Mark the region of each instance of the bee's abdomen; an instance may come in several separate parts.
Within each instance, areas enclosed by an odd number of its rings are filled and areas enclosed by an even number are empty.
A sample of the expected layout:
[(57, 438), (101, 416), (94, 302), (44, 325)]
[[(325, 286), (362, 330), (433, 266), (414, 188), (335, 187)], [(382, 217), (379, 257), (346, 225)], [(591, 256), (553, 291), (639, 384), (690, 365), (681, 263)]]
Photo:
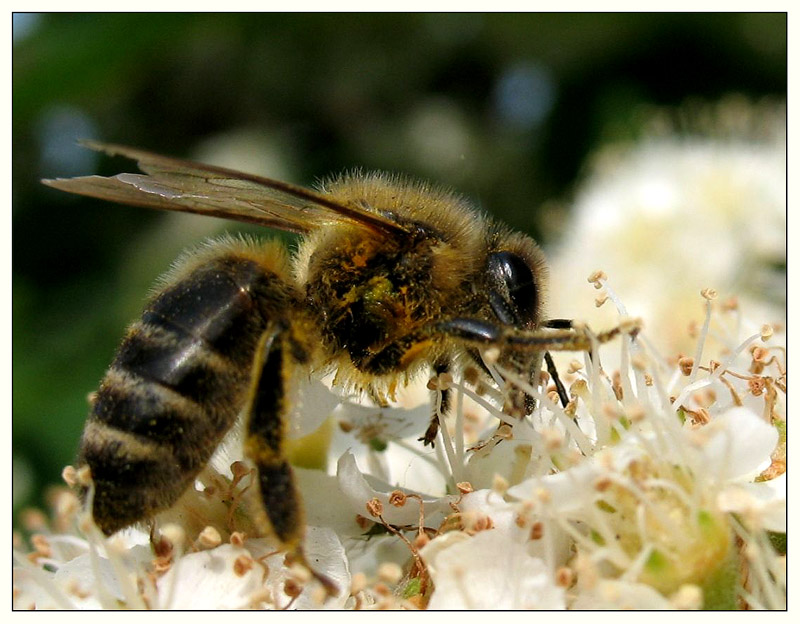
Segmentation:
[(284, 280), (251, 260), (231, 255), (201, 266), (151, 300), (140, 321), (132, 325), (98, 391), (82, 439), (79, 463), (89, 465), (95, 486), (93, 517), (102, 530), (108, 534), (147, 517), (173, 504), (206, 463), (241, 409), (251, 374), (251, 365), (257, 342), (270, 320), (289, 303), (289, 290)]

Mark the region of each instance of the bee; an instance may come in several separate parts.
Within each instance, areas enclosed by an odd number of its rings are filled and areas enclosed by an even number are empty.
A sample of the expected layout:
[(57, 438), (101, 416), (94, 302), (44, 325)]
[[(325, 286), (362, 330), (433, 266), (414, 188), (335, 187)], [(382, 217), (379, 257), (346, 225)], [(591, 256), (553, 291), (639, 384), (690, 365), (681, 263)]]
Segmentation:
[[(131, 147), (85, 142), (86, 147), (135, 160), (141, 172), (42, 181), (53, 188), (121, 203), (219, 217), (300, 234), (300, 241), (293, 255), (274, 239), (259, 243), (229, 238), (184, 257), (169, 273), (126, 334), (93, 399), (80, 444), (77, 465), (90, 467), (93, 484), (92, 515), (105, 535), (150, 518), (172, 506), (192, 483), (239, 416), (245, 419), (244, 451), (256, 470), (255, 487), (268, 527), (289, 552), (302, 561), (303, 509), (284, 450), (287, 419), (298, 374), (336, 371), (336, 385), (385, 401), (397, 387), (425, 371), (438, 375), (473, 365), (491, 382), (482, 354), (487, 347), (496, 347), (499, 362), (536, 386), (544, 357), (552, 369), (548, 350), (590, 350), (590, 337), (561, 320), (546, 320), (547, 270), (543, 253), (532, 239), (488, 218), (452, 192), (384, 173), (350, 174), (328, 181), (317, 191), (262, 177), (158, 155)], [(445, 390), (421, 442), (433, 446), (438, 434), (440, 413), (448, 412), (451, 390)], [(518, 390), (505, 403), (508, 412), (522, 417), (533, 409), (533, 398)], [(566, 393), (559, 382), (557, 391), (566, 404)], [(330, 589), (330, 581), (316, 575)]]

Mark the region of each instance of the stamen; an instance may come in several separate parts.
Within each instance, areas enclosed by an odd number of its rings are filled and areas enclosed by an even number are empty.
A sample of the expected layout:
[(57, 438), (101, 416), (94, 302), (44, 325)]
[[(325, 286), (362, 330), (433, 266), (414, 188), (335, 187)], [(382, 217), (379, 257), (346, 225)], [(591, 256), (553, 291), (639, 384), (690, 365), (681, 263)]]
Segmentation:
[(705, 306), (706, 310), (704, 322), (700, 335), (697, 341), (697, 345), (695, 355), (690, 374), (690, 383), (695, 381), (704, 346), (708, 333), (712, 310), (712, 300), (716, 298), (717, 294), (713, 289), (707, 288), (700, 292), (706, 301)]

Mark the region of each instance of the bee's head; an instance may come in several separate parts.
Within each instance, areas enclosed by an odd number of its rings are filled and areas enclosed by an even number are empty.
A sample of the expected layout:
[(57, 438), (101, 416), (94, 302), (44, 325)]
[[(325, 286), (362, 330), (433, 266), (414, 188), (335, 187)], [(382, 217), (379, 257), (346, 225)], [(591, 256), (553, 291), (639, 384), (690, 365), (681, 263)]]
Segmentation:
[(543, 316), (547, 282), (547, 268), (542, 251), (530, 237), (517, 233), (500, 232), (495, 236), (486, 259), (485, 274), (488, 301), (492, 311), (498, 320), (505, 325), (529, 329), (539, 326)]

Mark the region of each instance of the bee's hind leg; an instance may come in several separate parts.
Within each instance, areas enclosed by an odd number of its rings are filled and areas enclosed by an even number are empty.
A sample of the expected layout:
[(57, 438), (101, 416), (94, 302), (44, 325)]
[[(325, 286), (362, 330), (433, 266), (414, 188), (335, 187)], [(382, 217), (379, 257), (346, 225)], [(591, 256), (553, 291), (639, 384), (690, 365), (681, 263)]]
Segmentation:
[(246, 412), (245, 452), (257, 469), (257, 490), (269, 528), (287, 550), (291, 559), (305, 566), (324, 587), (328, 595), (337, 595), (340, 589), (328, 578), (316, 572), (306, 559), (303, 548), (305, 521), (301, 498), (295, 484), (293, 472), (285, 454), (284, 443), (287, 427), (287, 417), (290, 407), (289, 385), (295, 367), (306, 363), (308, 356), (301, 342), (293, 338), (289, 325), (284, 324), (268, 329), (260, 339), (254, 360), (252, 377)]

